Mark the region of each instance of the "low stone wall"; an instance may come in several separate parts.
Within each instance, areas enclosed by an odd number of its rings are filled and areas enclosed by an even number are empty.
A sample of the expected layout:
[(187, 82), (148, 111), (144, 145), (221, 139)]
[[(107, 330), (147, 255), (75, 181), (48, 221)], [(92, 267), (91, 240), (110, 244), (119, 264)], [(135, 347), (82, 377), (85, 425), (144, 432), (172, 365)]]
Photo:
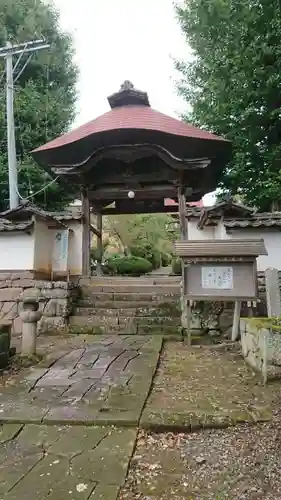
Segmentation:
[(38, 333), (43, 333), (49, 331), (58, 331), (64, 329), (68, 324), (68, 319), (72, 312), (73, 306), (77, 296), (78, 290), (77, 285), (67, 282), (35, 280), (30, 273), (0, 273), (0, 324), (10, 322), (12, 326), (12, 334), (21, 334), (22, 330), (22, 323), (18, 313), (21, 311), (23, 299), (31, 296), (36, 297), (39, 302), (39, 309), (42, 313), (42, 318), (38, 324)]
[(264, 364), (264, 360), (266, 357), (266, 364), (269, 369), (272, 367), (281, 367), (281, 332), (273, 331), (266, 328), (258, 328), (252, 320), (240, 319), (240, 325), (241, 339), (242, 353), (245, 360), (255, 371), (261, 372)]

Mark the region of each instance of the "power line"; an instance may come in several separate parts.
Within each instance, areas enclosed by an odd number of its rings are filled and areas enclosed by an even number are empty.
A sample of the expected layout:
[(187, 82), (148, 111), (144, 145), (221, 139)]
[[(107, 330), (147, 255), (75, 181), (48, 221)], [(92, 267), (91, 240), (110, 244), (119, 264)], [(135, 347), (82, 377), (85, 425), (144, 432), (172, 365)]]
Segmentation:
[[(19, 203), (19, 199), (20, 195), (18, 191), (16, 150), (14, 116), (14, 84), (25, 69), (30, 59), (34, 52), (50, 47), (43, 38), (38, 40), (30, 41), (14, 45), (9, 42), (8, 41), (5, 47), (0, 48), (0, 58), (4, 58), (6, 61), (6, 98), (7, 120), (7, 138), (8, 158), (9, 180), (9, 192), (10, 208), (12, 209), (17, 207)], [(13, 56), (20, 55), (15, 65), (17, 67), (22, 56), (27, 53), (31, 54), (14, 81), (13, 72)]]
[(22, 74), (30, 61), (33, 56), (33, 53), (31, 53), (25, 63), (22, 68), (14, 79), (14, 84), (15, 84)]

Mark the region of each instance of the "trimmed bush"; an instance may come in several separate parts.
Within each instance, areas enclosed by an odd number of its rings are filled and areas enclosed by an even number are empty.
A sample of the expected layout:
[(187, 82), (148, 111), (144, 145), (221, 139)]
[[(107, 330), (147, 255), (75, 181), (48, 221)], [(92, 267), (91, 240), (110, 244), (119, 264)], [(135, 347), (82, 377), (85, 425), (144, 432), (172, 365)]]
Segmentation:
[(162, 265), (164, 267), (166, 267), (170, 265), (172, 259), (170, 254), (166, 253), (162, 253), (161, 255)]
[(153, 268), (151, 263), (147, 260), (141, 257), (131, 256), (119, 256), (121, 257), (116, 257), (108, 259), (106, 263), (106, 268), (110, 274), (118, 275), (122, 275), (139, 276), (151, 272)]
[(181, 259), (173, 259), (172, 264), (172, 273), (175, 275), (180, 275), (182, 274)]
[(143, 258), (147, 260), (152, 264), (153, 268), (153, 269), (157, 269), (160, 267), (161, 263), (161, 252), (150, 243), (145, 241), (143, 242), (142, 242), (138, 245), (136, 244), (130, 248), (130, 251), (133, 256), (139, 257)]

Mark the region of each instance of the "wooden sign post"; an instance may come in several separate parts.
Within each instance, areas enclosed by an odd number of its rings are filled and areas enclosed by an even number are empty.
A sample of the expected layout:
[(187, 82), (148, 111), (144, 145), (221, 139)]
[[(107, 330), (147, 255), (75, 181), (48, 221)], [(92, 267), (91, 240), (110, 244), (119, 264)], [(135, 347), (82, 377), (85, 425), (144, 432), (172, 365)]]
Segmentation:
[(239, 332), (239, 325), (241, 306), (241, 302), (251, 300), (257, 299), (258, 293), (256, 258), (260, 255), (267, 255), (263, 240), (204, 240), (194, 241), (179, 241), (175, 243), (175, 247), (176, 255), (182, 259), (183, 270), (184, 268), (183, 279), (184, 299), (188, 301), (235, 301), (235, 311), (232, 332), (232, 340), (237, 340)]

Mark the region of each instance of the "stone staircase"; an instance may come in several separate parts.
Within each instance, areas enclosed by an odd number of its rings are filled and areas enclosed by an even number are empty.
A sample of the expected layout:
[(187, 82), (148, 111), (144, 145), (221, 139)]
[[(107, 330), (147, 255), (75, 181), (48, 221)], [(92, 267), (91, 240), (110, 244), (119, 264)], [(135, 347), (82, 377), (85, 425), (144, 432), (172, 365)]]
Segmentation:
[(71, 331), (113, 334), (151, 334), (172, 335), (181, 333), (180, 306), (180, 277), (161, 276), (147, 276), (138, 278), (102, 277), (82, 278), (79, 283), (81, 295), (77, 302), (74, 313), (70, 318)]

